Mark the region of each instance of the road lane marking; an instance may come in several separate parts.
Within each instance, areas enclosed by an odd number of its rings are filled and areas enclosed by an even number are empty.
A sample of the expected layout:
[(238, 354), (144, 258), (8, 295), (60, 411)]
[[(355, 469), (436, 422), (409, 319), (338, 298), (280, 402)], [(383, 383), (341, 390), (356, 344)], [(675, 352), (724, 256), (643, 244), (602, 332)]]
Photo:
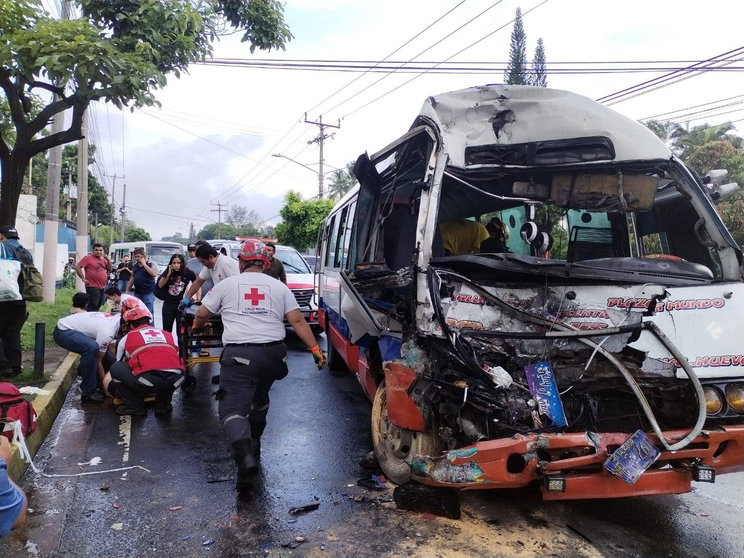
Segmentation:
[(123, 446), (123, 450), (122, 462), (127, 463), (129, 459), (129, 454), (131, 438), (131, 416), (123, 416), (120, 418), (119, 429), (119, 435), (121, 439), (118, 443), (118, 445)]

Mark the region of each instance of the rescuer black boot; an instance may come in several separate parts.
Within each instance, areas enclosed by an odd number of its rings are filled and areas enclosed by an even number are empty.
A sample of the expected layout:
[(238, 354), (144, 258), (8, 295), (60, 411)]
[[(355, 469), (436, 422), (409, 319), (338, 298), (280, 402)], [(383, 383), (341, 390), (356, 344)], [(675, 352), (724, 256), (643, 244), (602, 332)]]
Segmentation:
[(251, 488), (251, 483), (250, 479), (258, 472), (258, 464), (253, 454), (253, 450), (251, 440), (247, 439), (242, 439), (232, 443), (232, 449), (234, 457), (238, 470), (236, 485), (236, 490), (240, 492)]

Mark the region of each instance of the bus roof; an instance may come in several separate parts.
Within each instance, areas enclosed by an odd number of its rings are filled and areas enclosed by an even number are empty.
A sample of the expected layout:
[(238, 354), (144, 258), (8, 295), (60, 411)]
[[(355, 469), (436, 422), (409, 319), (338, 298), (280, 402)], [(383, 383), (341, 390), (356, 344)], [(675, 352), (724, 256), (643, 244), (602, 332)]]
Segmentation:
[(644, 126), (589, 98), (566, 91), (539, 87), (500, 85), (489, 85), (440, 94), (428, 98), (412, 128), (422, 124), (422, 117), (436, 124), (452, 166), (465, 168), (465, 149), (472, 146), (525, 144), (542, 141), (594, 137), (604, 137), (610, 139), (615, 149), (615, 161), (665, 160), (672, 158), (672, 153), (659, 138)]

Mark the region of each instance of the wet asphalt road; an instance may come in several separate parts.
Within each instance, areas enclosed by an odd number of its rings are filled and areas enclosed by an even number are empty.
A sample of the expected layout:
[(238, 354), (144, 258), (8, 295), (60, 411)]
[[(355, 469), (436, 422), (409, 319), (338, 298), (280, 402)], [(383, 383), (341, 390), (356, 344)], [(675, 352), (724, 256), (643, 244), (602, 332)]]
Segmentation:
[[(210, 378), (217, 370), (217, 364), (197, 365), (197, 391), (189, 396), (177, 391), (171, 417), (119, 418), (109, 406), (81, 405), (75, 386), (35, 462), (47, 474), (74, 474), (135, 465), (147, 468), (77, 477), (45, 478), (29, 472), (22, 481), (33, 509), (26, 526), (0, 542), (0, 556), (128, 557), (155, 556), (663, 556), (743, 557), (744, 553), (744, 474), (721, 476), (715, 485), (696, 484), (693, 494), (621, 500), (543, 503), (535, 490), (462, 493), (463, 518), (459, 521), (397, 510), (390, 500), (391, 491), (369, 492), (355, 484), (366, 472), (358, 462), (371, 448), (368, 419), (370, 407), (353, 376), (338, 378), (317, 370), (300, 342), (290, 333), (290, 376), (274, 385), (268, 427), (264, 435), (261, 471), (251, 498), (237, 499), (233, 490), (234, 467), (218, 423)], [(291, 516), (289, 508), (317, 502), (318, 510)], [(102, 461), (97, 465), (85, 465), (97, 456)]]

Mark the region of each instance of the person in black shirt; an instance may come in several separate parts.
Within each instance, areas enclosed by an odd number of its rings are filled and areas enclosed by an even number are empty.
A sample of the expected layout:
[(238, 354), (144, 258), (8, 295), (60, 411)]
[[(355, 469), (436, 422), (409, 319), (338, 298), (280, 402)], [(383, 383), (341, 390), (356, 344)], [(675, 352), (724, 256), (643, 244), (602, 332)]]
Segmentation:
[(131, 276), (132, 266), (130, 259), (130, 256), (127, 254), (122, 257), (122, 260), (117, 267), (116, 271), (118, 282), (118, 287), (121, 292), (125, 292), (127, 284)]
[(166, 291), (163, 301), (162, 312), (162, 329), (170, 332), (176, 319), (179, 302), (183, 299), (184, 294), (188, 285), (196, 279), (195, 275), (191, 270), (187, 268), (184, 256), (180, 254), (173, 254), (170, 260), (167, 268), (159, 277), (157, 281), (157, 289)]

